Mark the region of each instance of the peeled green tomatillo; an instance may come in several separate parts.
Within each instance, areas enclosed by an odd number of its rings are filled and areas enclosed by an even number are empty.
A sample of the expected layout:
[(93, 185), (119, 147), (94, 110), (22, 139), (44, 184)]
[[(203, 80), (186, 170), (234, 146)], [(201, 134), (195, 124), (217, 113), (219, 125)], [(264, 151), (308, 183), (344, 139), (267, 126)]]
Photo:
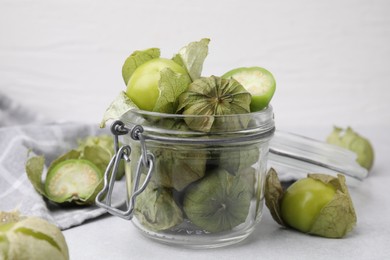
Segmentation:
[(233, 78), (239, 82), (252, 96), (250, 107), (251, 112), (259, 111), (267, 107), (274, 94), (276, 87), (276, 83), (274, 78), (272, 74), (267, 70), (263, 68), (259, 67), (243, 67), (241, 68), (234, 69), (224, 74), (221, 78)]
[(281, 203), (281, 211), (284, 221), (290, 226), (303, 232), (309, 232), (313, 223), (323, 207), (335, 197), (336, 190), (333, 186), (312, 178), (305, 178), (296, 182), (289, 187), (284, 194)]
[(266, 204), (269, 209), (274, 220), (283, 226), (292, 228), (305, 233), (331, 238), (342, 238), (356, 226), (356, 216), (352, 201), (345, 183), (345, 177), (340, 174), (336, 177), (324, 174), (308, 174), (307, 178), (300, 179), (284, 190), (281, 185), (275, 170), (271, 169), (267, 176), (265, 194)]
[[(163, 58), (156, 58), (146, 62), (138, 67), (131, 76), (127, 84), (127, 89), (126, 94), (141, 110), (154, 111), (159, 98), (165, 95), (163, 86), (161, 84), (160, 79), (165, 76), (160, 73), (167, 73), (166, 69), (169, 69), (172, 75), (167, 75), (167, 78), (174, 78), (175, 72), (178, 76), (182, 76), (184, 88), (185, 89), (191, 81), (186, 69), (172, 60)], [(175, 99), (176, 97), (168, 95), (166, 99)]]

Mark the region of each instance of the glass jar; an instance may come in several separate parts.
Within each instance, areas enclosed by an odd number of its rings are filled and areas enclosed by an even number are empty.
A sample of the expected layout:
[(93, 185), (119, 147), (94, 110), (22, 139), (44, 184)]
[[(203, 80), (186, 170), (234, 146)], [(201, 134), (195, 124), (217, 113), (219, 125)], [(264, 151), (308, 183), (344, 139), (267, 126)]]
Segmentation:
[[(112, 128), (114, 135), (123, 135), (122, 144), (127, 148), (118, 150), (117, 157), (109, 167), (114, 168), (119, 159), (126, 159), (126, 182), (128, 194), (128, 209), (124, 211), (110, 207), (109, 199), (115, 174), (111, 174), (111, 181), (107, 179), (111, 170), (106, 171), (106, 186), (97, 198), (97, 204), (105, 208), (113, 214), (132, 220), (135, 226), (146, 236), (160, 242), (195, 248), (211, 248), (229, 245), (241, 241), (250, 235), (261, 218), (263, 210), (264, 190), (264, 181), (267, 169), (267, 158), (270, 140), (274, 132), (274, 120), (271, 106), (261, 111), (247, 114), (218, 116), (193, 116), (155, 113), (137, 110), (130, 111), (121, 117), (120, 124)], [(102, 202), (102, 195), (107, 194), (106, 203)]]

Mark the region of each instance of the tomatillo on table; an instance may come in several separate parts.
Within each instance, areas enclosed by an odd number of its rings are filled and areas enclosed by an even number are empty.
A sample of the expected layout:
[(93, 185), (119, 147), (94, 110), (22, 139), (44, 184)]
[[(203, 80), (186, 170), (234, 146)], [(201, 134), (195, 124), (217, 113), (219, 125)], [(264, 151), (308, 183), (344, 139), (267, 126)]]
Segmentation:
[(54, 202), (61, 203), (68, 201), (73, 201), (84, 204), (85, 200), (91, 196), (103, 178), (103, 174), (95, 164), (85, 159), (68, 159), (57, 164), (47, 173), (45, 184), (45, 191), (48, 197)]
[(303, 232), (309, 232), (312, 224), (323, 207), (334, 197), (336, 190), (333, 186), (312, 178), (305, 178), (292, 184), (285, 192), (281, 202), (281, 211), (284, 221), (290, 226)]
[(46, 259), (69, 260), (69, 252), (67, 243), (63, 234), (57, 226), (42, 218), (34, 216), (23, 216), (17, 211), (5, 212), (0, 210), (0, 259), (37, 260)]
[[(103, 188), (103, 182), (104, 173), (112, 158), (115, 153), (114, 139), (107, 135), (104, 134), (100, 135), (94, 135), (86, 136), (78, 140), (78, 146), (62, 154), (50, 161), (47, 170), (45, 168), (47, 158), (43, 155), (33, 155), (28, 158), (25, 165), (26, 175), (37, 192), (52, 202), (62, 205), (66, 205), (70, 204), (77, 205), (86, 206), (94, 204), (97, 193)], [(120, 180), (124, 175), (124, 164), (120, 164), (116, 176), (116, 180)]]
[(325, 174), (308, 174), (307, 177), (299, 180), (294, 183), (285, 190), (282, 187), (275, 170), (271, 168), (267, 175), (266, 181), (265, 194), (266, 205), (269, 209), (274, 220), (281, 225), (287, 227), (306, 233), (319, 236), (331, 238), (342, 238), (354, 228), (357, 219), (353, 204), (346, 185), (344, 176), (340, 174), (336, 177)]

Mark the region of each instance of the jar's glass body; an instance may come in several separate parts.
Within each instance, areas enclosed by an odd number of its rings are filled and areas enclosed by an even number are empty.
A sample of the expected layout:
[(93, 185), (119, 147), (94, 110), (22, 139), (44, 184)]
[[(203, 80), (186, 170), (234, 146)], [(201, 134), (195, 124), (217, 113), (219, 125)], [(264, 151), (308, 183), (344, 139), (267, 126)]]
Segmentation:
[[(152, 176), (147, 186), (136, 199), (132, 222), (145, 235), (160, 242), (198, 248), (223, 246), (239, 242), (249, 236), (262, 217), (263, 203), (264, 180), (267, 169), (268, 144), (274, 130), (272, 108), (270, 107), (263, 111), (244, 115), (212, 117), (212, 127), (207, 131), (191, 130), (191, 123), (195, 120), (205, 120), (200, 117), (189, 119), (180, 115), (168, 115), (139, 111), (130, 111), (121, 120), (126, 124), (143, 126), (146, 138), (144, 144), (127, 136), (123, 141), (131, 147), (130, 163), (126, 164), (126, 181), (130, 198), (141, 155), (144, 149), (154, 157)], [(141, 180), (146, 177), (147, 167), (141, 167)]]

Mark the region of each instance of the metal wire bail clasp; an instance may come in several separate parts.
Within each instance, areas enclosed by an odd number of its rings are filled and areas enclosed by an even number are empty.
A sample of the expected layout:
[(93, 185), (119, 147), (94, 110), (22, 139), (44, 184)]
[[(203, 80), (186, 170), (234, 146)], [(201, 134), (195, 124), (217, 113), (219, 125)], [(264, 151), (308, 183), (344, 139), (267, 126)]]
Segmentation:
[[(135, 126), (131, 129), (126, 128), (123, 122), (118, 120), (113, 123), (111, 127), (111, 131), (114, 136), (114, 148), (116, 152), (106, 169), (104, 176), (104, 187), (97, 195), (95, 201), (98, 206), (107, 210), (110, 214), (121, 217), (128, 220), (132, 220), (136, 197), (144, 191), (152, 175), (154, 164), (154, 156), (146, 150), (145, 140), (142, 134), (143, 130), (142, 126), (138, 125)], [(118, 136), (127, 134), (130, 132), (131, 139), (135, 140), (139, 140), (141, 144), (141, 155), (139, 159), (134, 177), (134, 182), (126, 210), (121, 210), (112, 206), (111, 203), (112, 202), (111, 198), (115, 183), (119, 165), (121, 160), (125, 160), (127, 163), (130, 162), (130, 157), (131, 149), (129, 145), (124, 145), (119, 148), (119, 143)], [(146, 177), (140, 186), (142, 171), (143, 167), (147, 169)]]

